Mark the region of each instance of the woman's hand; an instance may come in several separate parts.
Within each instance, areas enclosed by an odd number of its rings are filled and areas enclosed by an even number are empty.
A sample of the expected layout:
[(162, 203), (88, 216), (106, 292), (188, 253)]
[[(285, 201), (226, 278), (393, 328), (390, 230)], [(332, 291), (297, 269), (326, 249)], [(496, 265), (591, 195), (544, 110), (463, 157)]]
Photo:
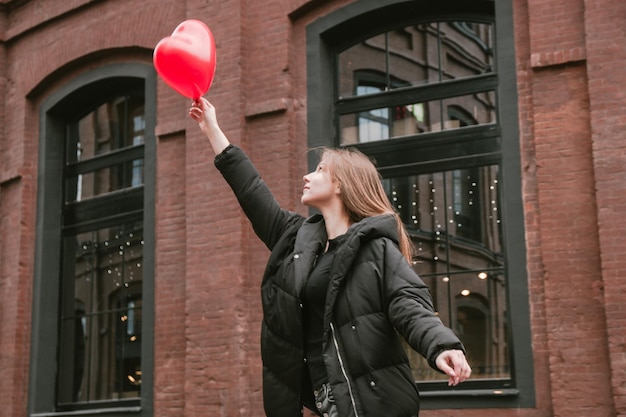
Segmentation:
[(442, 351), (436, 358), (435, 363), (440, 370), (449, 376), (448, 385), (451, 386), (455, 386), (469, 378), (471, 374), (471, 369), (463, 351), (454, 349)]
[(193, 101), (191, 107), (189, 111), (189, 116), (197, 122), (203, 132), (207, 133), (207, 130), (210, 129), (219, 128), (217, 123), (216, 112), (215, 108), (209, 101), (202, 97), (198, 99)]
[(189, 116), (197, 122), (201, 130), (210, 141), (215, 153), (218, 154), (229, 145), (229, 141), (221, 130), (217, 122), (216, 109), (209, 101), (202, 97), (193, 101), (190, 109), (189, 110)]

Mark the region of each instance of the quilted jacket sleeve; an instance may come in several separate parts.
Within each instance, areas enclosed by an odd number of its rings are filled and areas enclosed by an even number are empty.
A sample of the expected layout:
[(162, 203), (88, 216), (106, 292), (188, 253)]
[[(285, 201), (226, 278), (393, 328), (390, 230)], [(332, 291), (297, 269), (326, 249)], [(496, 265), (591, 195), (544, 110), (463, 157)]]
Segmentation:
[(282, 209), (253, 164), (241, 148), (231, 144), (215, 158), (215, 164), (233, 191), (243, 211), (250, 221), (255, 232), (267, 247), (271, 250), (287, 228), (301, 218), (299, 214)]
[(388, 241), (385, 247), (385, 291), (387, 299), (388, 313), (391, 323), (411, 347), (426, 358), (433, 369), (438, 370), (434, 361), (441, 351), (448, 349), (457, 349), (465, 351), (461, 342), (451, 329), (445, 326), (434, 312), (433, 303), (430, 292), (427, 286), (412, 269), (395, 245)]

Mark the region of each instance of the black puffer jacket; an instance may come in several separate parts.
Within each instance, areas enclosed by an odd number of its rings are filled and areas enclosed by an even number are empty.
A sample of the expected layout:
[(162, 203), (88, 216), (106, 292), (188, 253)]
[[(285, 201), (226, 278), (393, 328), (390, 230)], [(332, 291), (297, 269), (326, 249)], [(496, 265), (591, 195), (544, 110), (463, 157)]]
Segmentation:
[[(411, 373), (408, 360), (396, 333), (402, 335), (412, 348), (424, 355), (435, 369), (434, 360), (440, 351), (451, 348), (463, 349), (461, 342), (435, 315), (429, 290), (408, 264), (397, 247), (397, 230), (394, 218), (388, 214), (369, 218), (352, 225), (346, 233), (346, 240), (337, 250), (332, 269), (325, 311), (323, 356), (340, 417), (405, 417), (417, 415), (419, 408), (418, 391)], [(258, 236), (271, 251), (263, 279), (261, 291), (264, 316), (261, 337), (261, 350), (264, 369), (264, 403), (267, 417), (296, 417), (302, 415), (302, 405), (315, 409), (304, 357), (300, 293), (313, 265), (315, 255), (327, 239), (323, 219), (319, 214), (306, 219), (301, 215), (281, 209), (254, 167), (240, 148), (231, 145), (215, 159), (215, 163), (233, 190)]]

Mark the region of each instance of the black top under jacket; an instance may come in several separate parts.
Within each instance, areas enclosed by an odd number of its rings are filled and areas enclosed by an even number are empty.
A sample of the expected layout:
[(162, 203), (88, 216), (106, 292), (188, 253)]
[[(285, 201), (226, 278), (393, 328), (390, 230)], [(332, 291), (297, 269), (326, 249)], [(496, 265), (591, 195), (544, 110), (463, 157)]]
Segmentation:
[(320, 253), (314, 263), (314, 268), (309, 277), (302, 293), (305, 345), (305, 356), (313, 388), (318, 389), (328, 380), (322, 356), (324, 311), (326, 302), (326, 296), (330, 279), (330, 275), (336, 249), (345, 238), (344, 235), (328, 241), (328, 248)]

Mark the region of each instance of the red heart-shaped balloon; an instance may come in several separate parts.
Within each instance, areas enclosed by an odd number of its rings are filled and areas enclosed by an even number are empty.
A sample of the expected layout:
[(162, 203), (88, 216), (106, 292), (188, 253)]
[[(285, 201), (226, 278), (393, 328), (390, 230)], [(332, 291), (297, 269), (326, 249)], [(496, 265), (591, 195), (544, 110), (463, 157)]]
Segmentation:
[(176, 27), (171, 36), (164, 38), (156, 45), (153, 55), (153, 63), (160, 76), (169, 86), (182, 95), (195, 100), (206, 93), (212, 84), (216, 65), (216, 56), (214, 38), (208, 26), (199, 20), (191, 19), (183, 22)]

